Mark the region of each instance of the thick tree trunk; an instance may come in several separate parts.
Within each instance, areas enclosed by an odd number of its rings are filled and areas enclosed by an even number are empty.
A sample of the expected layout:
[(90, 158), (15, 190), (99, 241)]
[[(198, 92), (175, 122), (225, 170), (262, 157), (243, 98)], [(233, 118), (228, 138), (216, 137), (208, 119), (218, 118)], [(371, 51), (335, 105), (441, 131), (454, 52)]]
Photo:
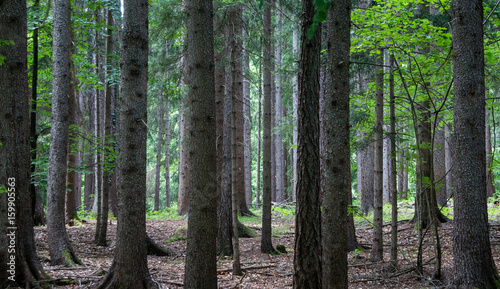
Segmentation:
[(70, 2), (67, 0), (56, 0), (54, 3), (54, 38), (53, 57), (54, 61), (53, 74), (53, 85), (51, 135), (49, 158), (49, 165), (47, 185), (47, 225), (49, 249), (52, 265), (63, 265), (69, 267), (82, 263), (75, 254), (70, 244), (65, 225), (65, 194), (66, 188), (69, 117), (69, 97), (71, 94), (70, 76), (71, 56), (70, 50), (71, 44), (70, 29), (71, 25), (70, 16)]
[(98, 288), (156, 288), (157, 286), (151, 279), (147, 265), (146, 232), (145, 206), (146, 200), (146, 155), (147, 127), (143, 122), (147, 122), (147, 78), (148, 56), (148, 1), (124, 0), (123, 34), (120, 64), (121, 70), (120, 89), (121, 102), (120, 109), (120, 129), (119, 174), (119, 208), (117, 234), (117, 243), (114, 260), (107, 274)]
[(190, 177), (188, 232), (185, 275), (185, 288), (217, 288), (216, 243), (217, 230), (216, 183), (216, 138), (215, 101), (213, 31), (213, 11), (212, 2), (201, 0), (187, 0), (187, 37), (188, 49), (187, 54), (188, 72), (190, 80), (189, 99), (191, 125), (189, 131), (189, 151), (191, 158), (189, 173)]
[(298, 132), (297, 153), (298, 157), (297, 166), (297, 185), (296, 190), (297, 194), (296, 221), (294, 256), (294, 267), (293, 284), (294, 288), (321, 288), (322, 271), (321, 266), (321, 224), (320, 191), (321, 187), (320, 154), (319, 108), (320, 76), (321, 26), (317, 28), (312, 39), (308, 39), (307, 34), (315, 12), (313, 0), (302, 0), (301, 39), (301, 50), (299, 62), (300, 66), (298, 75), (299, 87), (297, 115)]
[(453, 42), (454, 103), (454, 143), (455, 147), (454, 164), (454, 184), (456, 191), (454, 198), (454, 241), (453, 245), (454, 261), (454, 287), (459, 288), (498, 288), (500, 278), (494, 263), (492, 256), (488, 227), (488, 217), (486, 199), (486, 188), (485, 117), (484, 99), (485, 95), (483, 31), (483, 10), (482, 1), (452, 0), (452, 17), (456, 20), (452, 28)]
[(275, 251), (272, 244), (272, 229), (271, 224), (272, 220), (271, 216), (272, 176), (271, 162), (272, 158), (271, 127), (271, 100), (272, 96), (271, 89), (271, 65), (272, 61), (271, 38), (271, 7), (273, 4), (272, 0), (269, 2), (264, 2), (263, 19), (263, 191), (262, 196), (263, 200), (262, 204), (263, 206), (262, 221), (261, 252), (266, 253), (271, 253)]
[[(215, 86), (216, 108), (216, 122), (217, 126), (216, 130), (217, 158), (217, 191), (218, 199), (217, 218), (218, 222), (217, 253), (228, 256), (233, 255), (232, 238), (232, 218), (231, 211), (232, 207), (231, 188), (231, 164), (230, 160), (231, 148), (230, 137), (231, 133), (229, 116), (231, 115), (231, 99), (230, 94), (226, 93), (226, 68), (224, 59), (227, 54), (227, 42), (221, 43), (216, 42), (219, 46), (214, 56), (215, 68)], [(215, 19), (215, 26), (217, 35), (216, 39), (226, 38), (228, 32), (227, 25), (220, 24), (220, 20), (217, 16)]]
[[(2, 1), (0, 5), (0, 38), (4, 41), (12, 41), (12, 45), (1, 45), (0, 50), (4, 62), (0, 67), (0, 104), (0, 132), (0, 141), (2, 145), (0, 151), (0, 184), (7, 192), (0, 194), (0, 269), (0, 288), (24, 287), (29, 289), (37, 285), (33, 282), (46, 277), (36, 253), (33, 228), (33, 220), (30, 190), (30, 114), (27, 59), (27, 5), (26, 1)], [(9, 208), (13, 208), (16, 213), (9, 212)]]
[(322, 284), (324, 289), (335, 288), (348, 288), (347, 266), (348, 236), (348, 217), (349, 194), (351, 194), (350, 148), (349, 125), (349, 67), (350, 45), (350, 19), (351, 1), (345, 0), (336, 2), (327, 12), (327, 57), (324, 102), (324, 113), (322, 121), (324, 135), (321, 135), (324, 151), (321, 151), (321, 158), (324, 162), (321, 184), (323, 214), (322, 215)]

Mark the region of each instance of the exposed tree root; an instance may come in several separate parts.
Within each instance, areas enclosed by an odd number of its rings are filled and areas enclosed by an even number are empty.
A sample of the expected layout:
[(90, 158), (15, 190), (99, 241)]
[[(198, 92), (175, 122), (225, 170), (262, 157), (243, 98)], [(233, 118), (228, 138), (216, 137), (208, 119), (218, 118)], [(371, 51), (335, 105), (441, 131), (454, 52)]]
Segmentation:
[(159, 256), (171, 256), (175, 253), (169, 248), (163, 247), (154, 242), (147, 234), (146, 239), (147, 249), (147, 253), (148, 255)]

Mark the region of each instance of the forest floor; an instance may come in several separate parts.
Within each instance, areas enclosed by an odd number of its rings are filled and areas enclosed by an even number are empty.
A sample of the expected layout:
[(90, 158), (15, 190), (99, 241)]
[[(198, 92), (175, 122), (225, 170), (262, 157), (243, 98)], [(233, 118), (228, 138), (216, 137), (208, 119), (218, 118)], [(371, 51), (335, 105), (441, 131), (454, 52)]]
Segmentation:
[[(419, 275), (415, 269), (418, 245), (418, 233), (408, 220), (399, 222), (398, 234), (399, 256), (399, 265), (396, 270), (389, 265), (390, 239), (390, 225), (384, 225), (384, 262), (376, 263), (370, 261), (370, 245), (372, 237), (372, 230), (370, 225), (357, 225), (356, 230), (357, 239), (362, 248), (348, 254), (350, 288), (449, 288), (453, 265), (452, 244), (453, 221), (446, 223), (439, 227), (439, 233), (442, 250), (442, 278), (438, 280), (431, 280), (434, 270), (434, 239), (429, 231), (423, 242), (423, 252), (424, 272)], [(240, 238), (241, 258), (244, 276), (233, 276), (231, 272), (232, 260), (226, 256), (218, 259), (218, 280), (219, 288), (292, 288), (294, 233), (294, 215), (284, 215), (279, 212), (273, 212), (273, 246), (284, 245), (289, 253), (271, 256), (260, 252), (260, 225), (257, 218), (243, 219), (243, 222), (257, 233), (257, 238)], [(78, 226), (68, 227), (68, 232), (74, 248), (85, 265), (72, 269), (50, 266), (47, 241), (46, 227), (35, 227), (35, 236), (38, 253), (48, 274), (59, 281), (55, 282), (54, 288), (88, 288), (96, 285), (111, 265), (116, 241), (116, 219), (109, 226), (108, 235), (109, 247), (99, 247), (94, 244), (95, 221), (87, 220)], [(187, 219), (177, 219), (175, 220), (147, 220), (147, 229), (149, 236), (158, 243), (173, 250), (175, 254), (165, 257), (148, 256), (148, 260), (150, 273), (155, 281), (163, 288), (182, 288), (184, 269), (184, 260), (186, 252), (186, 231)], [(498, 268), (500, 268), (500, 224), (490, 221), (490, 235), (494, 258)], [(60, 285), (71, 279), (73, 285)]]

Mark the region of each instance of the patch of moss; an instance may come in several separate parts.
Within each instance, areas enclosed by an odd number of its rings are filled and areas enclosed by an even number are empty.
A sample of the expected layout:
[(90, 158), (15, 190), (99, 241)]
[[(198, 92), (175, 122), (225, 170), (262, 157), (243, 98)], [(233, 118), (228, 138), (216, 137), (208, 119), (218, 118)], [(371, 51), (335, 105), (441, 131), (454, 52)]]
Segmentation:
[(288, 251), (286, 249), (285, 245), (281, 244), (279, 244), (276, 246), (276, 250), (281, 253), (288, 253)]

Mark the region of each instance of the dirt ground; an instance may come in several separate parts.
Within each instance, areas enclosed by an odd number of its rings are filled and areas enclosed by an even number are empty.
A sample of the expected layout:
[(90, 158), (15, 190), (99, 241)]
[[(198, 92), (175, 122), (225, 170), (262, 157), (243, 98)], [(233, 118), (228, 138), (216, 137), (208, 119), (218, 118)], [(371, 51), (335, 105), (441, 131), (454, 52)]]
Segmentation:
[[(398, 243), (399, 247), (399, 267), (395, 270), (388, 264), (389, 256), (390, 226), (384, 226), (384, 240), (386, 244), (384, 252), (385, 263), (374, 263), (369, 260), (372, 232), (371, 227), (358, 227), (356, 232), (359, 244), (364, 248), (348, 254), (350, 288), (449, 288), (452, 271), (452, 222), (444, 224), (439, 228), (443, 256), (442, 261), (442, 277), (439, 281), (430, 279), (434, 271), (434, 255), (433, 238), (425, 237), (423, 248), (424, 274), (418, 274), (415, 269), (417, 254), (417, 232), (409, 222), (401, 221), (399, 225)], [(289, 253), (271, 256), (260, 252), (260, 223), (245, 223), (259, 235), (254, 238), (240, 239), (241, 259), (244, 276), (233, 276), (231, 272), (232, 259), (225, 257), (218, 259), (218, 288), (292, 288), (294, 228), (293, 218), (276, 218), (273, 223), (273, 245), (283, 244)], [(58, 281), (53, 283), (54, 288), (88, 288), (96, 285), (111, 265), (116, 241), (116, 221), (112, 221), (108, 233), (109, 247), (99, 247), (94, 244), (95, 221), (85, 221), (81, 226), (68, 227), (69, 235), (75, 250), (86, 266), (70, 269), (50, 266), (47, 241), (46, 227), (34, 228), (38, 253), (48, 274)], [(151, 275), (161, 288), (182, 288), (186, 247), (185, 233), (186, 219), (176, 220), (155, 220), (146, 222), (149, 236), (157, 242), (174, 250), (174, 256), (162, 257), (148, 256), (148, 263)], [(492, 249), (497, 268), (500, 264), (500, 234), (498, 225), (491, 225), (490, 235), (492, 243)], [(68, 280), (73, 280), (72, 285), (60, 285)]]

